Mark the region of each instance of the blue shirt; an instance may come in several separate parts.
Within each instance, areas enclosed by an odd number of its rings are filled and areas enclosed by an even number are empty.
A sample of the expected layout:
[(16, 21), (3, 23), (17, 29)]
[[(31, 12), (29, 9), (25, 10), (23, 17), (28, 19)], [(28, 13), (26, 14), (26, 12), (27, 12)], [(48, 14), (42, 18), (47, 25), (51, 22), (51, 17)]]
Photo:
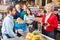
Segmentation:
[(14, 19), (18, 19), (16, 18), (20, 17), (20, 11), (19, 13), (16, 9), (16, 14), (14, 15)]
[(14, 24), (13, 20), (13, 16), (6, 16), (3, 21), (2, 26), (2, 30), (1, 28), (2, 34), (7, 34), (11, 37), (15, 37), (16, 35), (13, 31)]

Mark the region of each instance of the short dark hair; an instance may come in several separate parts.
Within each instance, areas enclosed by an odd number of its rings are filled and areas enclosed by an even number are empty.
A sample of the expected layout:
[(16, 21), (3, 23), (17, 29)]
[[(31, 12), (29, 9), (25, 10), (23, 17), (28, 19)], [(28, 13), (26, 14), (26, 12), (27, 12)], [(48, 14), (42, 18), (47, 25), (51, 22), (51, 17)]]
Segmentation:
[(12, 13), (13, 8), (16, 8), (14, 6), (9, 6), (11, 7), (7, 7), (7, 10), (8, 14), (10, 10)]

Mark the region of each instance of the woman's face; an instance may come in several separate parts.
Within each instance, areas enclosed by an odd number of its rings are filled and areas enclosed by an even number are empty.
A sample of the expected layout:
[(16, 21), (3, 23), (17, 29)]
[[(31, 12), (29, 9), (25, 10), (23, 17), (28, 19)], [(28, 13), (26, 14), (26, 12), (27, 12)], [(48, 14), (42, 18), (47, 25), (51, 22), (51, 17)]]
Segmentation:
[(27, 14), (30, 15), (30, 10), (27, 9)]
[(52, 8), (50, 7), (45, 7), (45, 9), (47, 12), (51, 12)]

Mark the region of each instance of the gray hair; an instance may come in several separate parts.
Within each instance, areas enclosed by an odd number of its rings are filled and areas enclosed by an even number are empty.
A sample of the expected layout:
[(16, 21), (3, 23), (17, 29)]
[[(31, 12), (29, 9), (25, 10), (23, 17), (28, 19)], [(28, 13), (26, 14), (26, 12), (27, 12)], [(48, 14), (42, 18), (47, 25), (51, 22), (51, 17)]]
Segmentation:
[(53, 9), (53, 6), (50, 2), (49, 4), (46, 4), (44, 8), (48, 8), (46, 7), (51, 8)]
[(16, 3), (15, 8), (16, 8), (21, 5), (17, 4)]

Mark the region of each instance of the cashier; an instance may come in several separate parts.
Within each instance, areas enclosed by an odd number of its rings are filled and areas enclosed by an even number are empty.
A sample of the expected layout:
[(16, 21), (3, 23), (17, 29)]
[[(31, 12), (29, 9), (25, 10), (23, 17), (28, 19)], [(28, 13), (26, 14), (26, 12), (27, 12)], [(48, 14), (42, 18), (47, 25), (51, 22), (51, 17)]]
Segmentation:
[(7, 40), (8, 38), (12, 38), (16, 37), (16, 35), (13, 30), (14, 26), (13, 17), (14, 16), (16, 11), (15, 12), (15, 7), (14, 7), (10, 6), (12, 7), (7, 8), (8, 12), (7, 16), (4, 18), (2, 25), (2, 30), (1, 28), (2, 34), (2, 36), (3, 40)]
[(45, 9), (47, 13), (44, 14), (42, 20), (42, 24), (43, 28), (42, 26), (42, 32), (43, 34), (48, 36), (52, 38), (54, 38), (54, 28), (55, 30), (58, 26), (58, 20), (55, 14), (55, 13), (52, 12), (52, 9), (53, 7), (50, 3), (46, 5), (45, 8)]

